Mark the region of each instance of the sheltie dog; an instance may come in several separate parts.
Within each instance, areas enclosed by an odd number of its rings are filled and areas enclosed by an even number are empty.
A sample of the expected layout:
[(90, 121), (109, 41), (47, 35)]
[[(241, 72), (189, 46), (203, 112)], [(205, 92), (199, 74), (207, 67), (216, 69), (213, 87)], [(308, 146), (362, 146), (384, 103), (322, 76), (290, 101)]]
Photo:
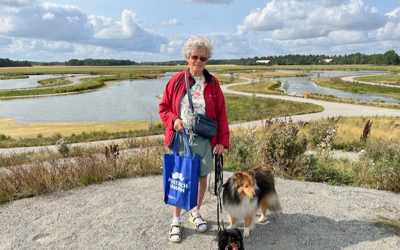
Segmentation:
[(230, 228), (236, 227), (238, 223), (244, 221), (244, 231), (243, 236), (247, 238), (250, 234), (250, 228), (252, 228), (255, 222), (255, 215), (259, 208), (261, 211), (261, 216), (257, 222), (263, 222), (265, 219), (267, 210), (274, 212), (279, 212), (281, 208), (278, 196), (275, 190), (274, 178), (271, 172), (266, 167), (255, 167), (248, 170), (234, 172), (233, 176), (228, 179), (223, 186), (223, 202), (224, 210), (227, 214), (230, 222)]

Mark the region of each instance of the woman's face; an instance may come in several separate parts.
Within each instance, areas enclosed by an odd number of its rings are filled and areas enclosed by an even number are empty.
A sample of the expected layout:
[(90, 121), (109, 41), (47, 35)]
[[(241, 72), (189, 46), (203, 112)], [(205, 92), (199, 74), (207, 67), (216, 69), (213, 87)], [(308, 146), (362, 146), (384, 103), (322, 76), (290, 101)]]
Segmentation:
[(199, 50), (191, 52), (189, 57), (187, 60), (189, 64), (190, 72), (193, 76), (201, 76), (203, 75), (203, 71), (207, 62), (208, 58), (207, 57), (207, 52), (206, 48), (204, 48)]

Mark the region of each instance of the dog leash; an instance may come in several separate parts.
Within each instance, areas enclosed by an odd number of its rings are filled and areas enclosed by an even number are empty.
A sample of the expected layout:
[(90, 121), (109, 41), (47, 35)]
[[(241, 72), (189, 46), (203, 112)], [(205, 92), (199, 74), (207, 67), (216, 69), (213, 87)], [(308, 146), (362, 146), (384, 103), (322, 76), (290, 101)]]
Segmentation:
[(223, 231), (225, 230), (223, 222), (223, 220), (221, 217), (221, 222), (220, 224), (219, 214), (222, 213), (222, 202), (221, 197), (223, 185), (223, 156), (221, 155), (215, 155), (215, 181), (214, 192), (217, 197), (217, 213), (218, 231)]

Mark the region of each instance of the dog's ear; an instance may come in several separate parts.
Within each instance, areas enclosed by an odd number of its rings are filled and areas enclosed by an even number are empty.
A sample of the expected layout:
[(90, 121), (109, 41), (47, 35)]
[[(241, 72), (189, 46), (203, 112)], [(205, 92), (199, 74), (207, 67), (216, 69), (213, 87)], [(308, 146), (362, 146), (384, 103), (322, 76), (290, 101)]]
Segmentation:
[(243, 175), (244, 174), (240, 171), (236, 171), (238, 172), (234, 172), (234, 179), (235, 181), (240, 180), (242, 179)]
[(247, 171), (247, 174), (251, 175), (249, 176), (253, 178), (255, 176), (255, 172), (250, 170), (251, 171)]
[(227, 242), (226, 238), (225, 231), (219, 231), (218, 234), (218, 244), (219, 250), (225, 250), (226, 248)]
[(236, 234), (242, 238), (242, 234), (240, 230), (237, 228), (232, 229), (234, 230)]

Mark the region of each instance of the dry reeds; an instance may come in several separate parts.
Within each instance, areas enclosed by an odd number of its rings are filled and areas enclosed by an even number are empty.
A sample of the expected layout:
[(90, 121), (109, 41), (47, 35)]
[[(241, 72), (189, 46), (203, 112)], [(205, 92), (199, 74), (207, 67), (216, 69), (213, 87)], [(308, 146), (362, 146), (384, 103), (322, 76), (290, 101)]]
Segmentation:
[(103, 153), (88, 153), (83, 156), (75, 157), (44, 160), (40, 157), (30, 159), (28, 164), (0, 168), (0, 204), (14, 200), (38, 195), (60, 190), (66, 190), (74, 187), (83, 186), (115, 179), (160, 174), (162, 173), (162, 156), (165, 150), (158, 147), (137, 150), (125, 151), (119, 157), (115, 157), (116, 150), (112, 157), (108, 157)]

